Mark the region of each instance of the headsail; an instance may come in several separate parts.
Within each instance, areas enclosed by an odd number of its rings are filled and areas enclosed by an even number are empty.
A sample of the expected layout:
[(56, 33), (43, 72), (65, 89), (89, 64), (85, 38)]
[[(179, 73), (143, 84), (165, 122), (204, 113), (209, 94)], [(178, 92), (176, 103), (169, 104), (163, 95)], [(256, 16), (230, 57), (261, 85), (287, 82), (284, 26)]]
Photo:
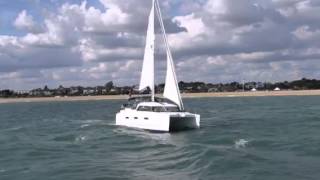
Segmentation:
[(165, 85), (164, 92), (163, 96), (171, 100), (177, 104), (178, 104), (180, 109), (182, 110), (184, 109), (183, 104), (181, 97), (180, 92), (177, 81), (176, 76), (175, 70), (171, 55), (169, 53), (171, 52), (167, 52), (167, 65), (166, 80)]
[(142, 72), (141, 77), (139, 90), (142, 90), (148, 87), (150, 88), (152, 93), (152, 97), (154, 97), (154, 58), (155, 38), (155, 30), (154, 25), (155, 19), (154, 4), (154, 0), (153, 0), (152, 4), (153, 3), (149, 17), (148, 31), (147, 32), (146, 43)]
[(179, 88), (176, 75), (173, 61), (172, 56), (169, 45), (165, 30), (161, 13), (159, 4), (157, 0), (155, 5), (159, 19), (159, 20), (163, 35), (163, 39), (164, 39), (167, 56), (167, 66), (166, 79), (164, 92), (163, 96), (171, 100), (177, 104), (182, 111), (184, 108), (183, 103), (181, 97)]

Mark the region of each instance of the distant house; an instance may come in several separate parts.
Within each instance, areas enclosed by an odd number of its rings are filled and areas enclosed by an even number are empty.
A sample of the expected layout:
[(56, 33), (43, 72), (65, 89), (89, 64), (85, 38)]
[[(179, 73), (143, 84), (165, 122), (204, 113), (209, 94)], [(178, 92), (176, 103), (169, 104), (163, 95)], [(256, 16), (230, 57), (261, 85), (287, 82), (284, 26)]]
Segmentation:
[(264, 88), (265, 86), (265, 84), (261, 82), (257, 82), (256, 85), (255, 89), (256, 87), (256, 89), (260, 89), (260, 90)]
[(37, 88), (39, 89), (34, 89), (29, 92), (30, 95), (33, 96), (42, 96), (43, 94), (43, 92), (41, 88)]
[(82, 94), (83, 92), (82, 93), (83, 89), (82, 91), (83, 88), (79, 86), (77, 87), (71, 87), (70, 90), (69, 95), (73, 96), (77, 96)]
[(102, 96), (103, 95), (106, 95), (108, 92), (106, 88), (103, 88), (101, 91)]
[(42, 92), (44, 96), (52, 96), (53, 94), (53, 92), (49, 90), (43, 90), (43, 92)]
[(217, 88), (210, 88), (209, 87), (208, 92), (219, 92), (219, 89)]
[(187, 86), (186, 88), (185, 86), (182, 92), (187, 93), (191, 93), (193, 91), (193, 87), (191, 86)]
[(29, 91), (25, 90), (19, 90), (15, 92), (17, 93), (15, 94), (20, 95), (29, 95)]
[(84, 88), (83, 91), (83, 95), (94, 95), (95, 91), (95, 89), (93, 88), (87, 87), (89, 88)]
[(121, 93), (121, 89), (117, 87), (113, 87), (110, 91), (109, 94), (112, 95), (120, 94)]
[(56, 89), (54, 91), (54, 95), (59, 96), (64, 96), (69, 94), (70, 90), (70, 88), (65, 88), (61, 85)]
[(245, 83), (245, 89), (252, 89), (250, 90), (255, 89), (256, 89), (256, 82), (247, 82), (249, 83)]

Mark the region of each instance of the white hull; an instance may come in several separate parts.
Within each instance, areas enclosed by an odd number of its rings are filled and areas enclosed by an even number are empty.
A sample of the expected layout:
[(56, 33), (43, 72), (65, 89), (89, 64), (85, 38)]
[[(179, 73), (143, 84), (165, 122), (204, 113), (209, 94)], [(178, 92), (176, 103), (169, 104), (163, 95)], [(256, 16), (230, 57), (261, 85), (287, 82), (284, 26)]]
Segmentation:
[(116, 114), (116, 125), (129, 127), (136, 128), (153, 131), (166, 132), (170, 132), (183, 130), (190, 129), (195, 129), (200, 127), (200, 115), (196, 114), (192, 114), (187, 112), (146, 112), (138, 111), (131, 109), (125, 109)]

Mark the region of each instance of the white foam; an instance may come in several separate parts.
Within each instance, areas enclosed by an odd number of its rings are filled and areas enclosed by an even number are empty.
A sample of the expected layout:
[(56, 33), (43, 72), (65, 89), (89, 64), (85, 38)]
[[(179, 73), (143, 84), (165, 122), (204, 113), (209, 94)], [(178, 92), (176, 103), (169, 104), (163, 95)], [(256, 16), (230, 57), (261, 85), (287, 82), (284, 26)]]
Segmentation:
[(118, 126), (119, 128), (112, 130), (116, 133), (122, 135), (134, 136), (140, 138), (145, 139), (152, 140), (156, 141), (161, 144), (172, 144), (172, 138), (170, 133), (152, 133), (144, 130), (132, 128), (120, 127)]
[(235, 146), (237, 149), (240, 148), (245, 148), (248, 144), (250, 142), (244, 139), (240, 139), (236, 141), (235, 142)]
[(79, 127), (83, 128), (93, 125), (98, 124), (102, 124), (100, 123), (104, 121), (102, 120), (85, 120), (81, 121), (81, 123), (82, 125)]
[(96, 123), (99, 123), (103, 121), (101, 120), (85, 120), (82, 122), (90, 124)]
[(84, 124), (79, 127), (84, 128), (90, 126), (89, 124)]
[(80, 136), (76, 137), (75, 141), (77, 142), (81, 142), (86, 140), (88, 138), (85, 136)]

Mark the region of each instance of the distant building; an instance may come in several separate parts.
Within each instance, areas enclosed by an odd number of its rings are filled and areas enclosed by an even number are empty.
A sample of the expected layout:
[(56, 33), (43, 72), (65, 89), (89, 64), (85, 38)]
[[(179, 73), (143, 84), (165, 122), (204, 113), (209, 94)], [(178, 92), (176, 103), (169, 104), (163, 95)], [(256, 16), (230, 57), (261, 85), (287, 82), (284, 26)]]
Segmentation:
[(52, 96), (53, 94), (53, 92), (49, 90), (43, 90), (42, 94), (45, 96)]
[(257, 82), (256, 85), (256, 87), (254, 88), (259, 89), (263, 89), (265, 86), (265, 84), (261, 82)]
[(208, 92), (219, 92), (219, 89), (217, 88), (210, 88), (209, 87)]
[(17, 90), (16, 93), (18, 95), (29, 95), (29, 91), (27, 90)]
[(95, 91), (95, 89), (93, 88), (88, 87), (90, 88), (84, 88), (83, 91), (83, 95), (94, 95)]
[(70, 90), (69, 95), (73, 96), (77, 96), (82, 94), (83, 92), (83, 88), (79, 86), (75, 87), (71, 87)]
[(29, 92), (30, 95), (33, 96), (42, 96), (43, 94), (43, 92), (41, 88), (37, 88), (39, 89), (34, 89)]

